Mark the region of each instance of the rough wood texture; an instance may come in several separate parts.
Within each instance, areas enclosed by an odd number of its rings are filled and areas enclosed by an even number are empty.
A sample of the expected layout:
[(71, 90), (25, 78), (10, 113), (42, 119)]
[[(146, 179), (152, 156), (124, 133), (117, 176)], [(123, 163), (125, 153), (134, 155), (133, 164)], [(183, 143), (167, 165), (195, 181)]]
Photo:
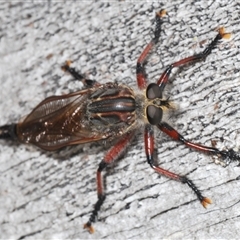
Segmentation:
[[(61, 71), (60, 66), (68, 59), (74, 60), (74, 66), (90, 78), (96, 79), (102, 83), (116, 80), (136, 87), (135, 67), (138, 56), (151, 37), (155, 11), (164, 7), (168, 12), (164, 25), (160, 43), (154, 50), (146, 66), (149, 81), (156, 81), (166, 66), (172, 62), (202, 50), (209, 40), (216, 36), (215, 29), (222, 25), (233, 34), (231, 41), (223, 41), (206, 61), (182, 69), (173, 75), (165, 93), (177, 106), (177, 110), (167, 116), (167, 121), (187, 138), (211, 146), (211, 140), (216, 140), (217, 147), (240, 148), (240, 59), (239, 55), (240, 37), (240, 7), (237, 1), (189, 1), (178, 0), (162, 4), (141, 2), (113, 2), (69, 1), (63, 2), (33, 3), (9, 1), (1, 4), (0, 77), (1, 84), (0, 125), (15, 121), (26, 114), (39, 102), (46, 97), (55, 94), (61, 94), (81, 88), (82, 84), (72, 80), (71, 76)], [(194, 238), (240, 238), (240, 182), (236, 179), (240, 174), (240, 168), (233, 164), (226, 168), (216, 165), (209, 156), (188, 149), (157, 132), (158, 159), (162, 167), (186, 175), (196, 183), (207, 197), (212, 198), (213, 204), (206, 210), (201, 206), (193, 193), (187, 186), (159, 176), (150, 169), (144, 155), (142, 134), (138, 135), (122, 160), (117, 162), (114, 167), (108, 169), (106, 181), (107, 198), (99, 215), (99, 220), (94, 226), (97, 232), (93, 235), (88, 234), (82, 227), (88, 218), (96, 199), (95, 172), (105, 150), (96, 144), (65, 149), (58, 153), (47, 153), (31, 146), (0, 142), (0, 236), (4, 239), (50, 239), (83, 238), (88, 239), (101, 238), (116, 239), (165, 238), (169, 239)]]

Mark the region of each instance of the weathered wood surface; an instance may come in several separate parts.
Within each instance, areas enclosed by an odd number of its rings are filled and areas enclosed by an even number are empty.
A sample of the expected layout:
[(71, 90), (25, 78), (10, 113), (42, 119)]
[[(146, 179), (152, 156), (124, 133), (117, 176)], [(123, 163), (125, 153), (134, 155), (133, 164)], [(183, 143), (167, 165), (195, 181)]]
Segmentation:
[[(174, 61), (203, 50), (209, 40), (215, 37), (215, 29), (222, 25), (233, 34), (231, 41), (223, 41), (206, 61), (178, 70), (171, 79), (165, 95), (175, 102), (177, 110), (166, 116), (169, 123), (189, 139), (211, 146), (211, 140), (216, 140), (218, 148), (226, 146), (238, 150), (240, 145), (240, 62), (239, 53), (240, 39), (239, 35), (240, 27), (239, 20), (240, 8), (236, 1), (188, 1), (169, 1), (164, 4), (154, 3), (107, 2), (75, 1), (41, 3), (13, 2), (1, 3), (0, 78), (1, 83), (0, 98), (0, 125), (15, 121), (27, 113), (38, 103), (47, 96), (66, 93), (80, 88), (81, 84), (75, 81), (68, 75), (61, 71), (60, 66), (68, 59), (73, 60), (75, 67), (88, 76), (101, 82), (117, 81), (136, 87), (135, 72), (136, 61), (143, 48), (150, 39), (153, 26), (154, 12), (164, 7), (168, 12), (164, 25), (160, 43), (154, 50), (146, 66), (149, 81), (156, 81), (166, 66)], [(138, 134), (122, 160), (117, 162), (107, 173), (107, 198), (99, 214), (99, 220), (94, 226), (96, 230), (94, 235), (89, 234), (81, 227), (88, 219), (96, 198), (95, 171), (104, 154), (102, 146), (94, 145), (65, 149), (58, 153), (47, 153), (31, 146), (0, 142), (0, 238), (5, 239), (37, 239), (96, 238), (121, 239), (160, 238), (175, 239), (240, 238), (240, 182), (236, 179), (240, 174), (240, 168), (233, 164), (226, 168), (216, 165), (209, 156), (190, 150), (157, 132), (157, 140), (159, 164), (166, 169), (186, 175), (196, 183), (206, 196), (212, 198), (213, 204), (206, 210), (200, 205), (192, 191), (186, 186), (157, 175), (148, 165), (144, 154), (142, 134)]]

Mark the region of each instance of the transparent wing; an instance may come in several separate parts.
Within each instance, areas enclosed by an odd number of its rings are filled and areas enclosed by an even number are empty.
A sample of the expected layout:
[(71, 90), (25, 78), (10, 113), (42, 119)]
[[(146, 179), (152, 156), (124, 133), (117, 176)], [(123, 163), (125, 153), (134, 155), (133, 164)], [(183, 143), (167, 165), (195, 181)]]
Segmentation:
[(87, 89), (74, 93), (61, 96), (56, 96), (50, 97), (41, 102), (23, 121), (18, 124), (17, 129), (17, 133), (20, 141), (33, 144), (45, 150), (55, 150), (64, 146), (97, 141), (104, 138), (102, 133), (91, 128), (89, 123), (86, 109), (87, 105), (88, 97), (95, 89)]

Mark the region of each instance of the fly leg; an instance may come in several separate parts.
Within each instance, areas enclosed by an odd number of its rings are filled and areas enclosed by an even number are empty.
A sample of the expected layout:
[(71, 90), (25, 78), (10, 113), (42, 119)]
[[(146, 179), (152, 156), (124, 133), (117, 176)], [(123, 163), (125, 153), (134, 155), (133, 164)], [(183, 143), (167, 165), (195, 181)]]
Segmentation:
[(107, 166), (109, 164), (113, 162), (123, 153), (134, 136), (134, 132), (132, 132), (119, 139), (121, 140), (107, 152), (104, 158), (100, 163), (97, 172), (97, 193), (98, 199), (95, 205), (91, 215), (88, 221), (84, 226), (90, 233), (94, 233), (94, 228), (92, 227), (92, 223), (96, 220), (98, 213), (106, 197), (104, 191), (102, 179), (102, 172)]
[(204, 208), (206, 208), (208, 204), (211, 204), (211, 199), (204, 197), (201, 193), (201, 192), (192, 181), (185, 176), (182, 176), (169, 171), (164, 169), (160, 167), (155, 165), (154, 160), (154, 134), (152, 126), (146, 124), (144, 137), (145, 145), (145, 151), (147, 159), (147, 160), (150, 166), (158, 173), (172, 179), (188, 185), (193, 191), (197, 196)]
[(225, 164), (227, 165), (232, 161), (239, 161), (240, 163), (240, 154), (235, 152), (233, 149), (230, 149), (226, 151), (222, 151), (218, 149), (217, 148), (204, 146), (196, 143), (193, 143), (187, 140), (173, 128), (168, 124), (164, 122), (163, 122), (156, 126), (159, 128), (159, 129), (175, 140), (179, 141), (189, 147), (199, 151), (204, 152), (208, 154), (217, 156), (222, 158), (223, 159)]
[(155, 21), (156, 25), (153, 38), (148, 44), (143, 51), (137, 61), (136, 71), (137, 77), (138, 88), (143, 89), (146, 87), (147, 83), (147, 81), (145, 75), (144, 65), (145, 61), (151, 50), (157, 43), (159, 40), (161, 30), (161, 26), (163, 22), (162, 19), (162, 18), (166, 13), (166, 11), (165, 10), (161, 10), (161, 11), (156, 13), (156, 16)]
[(65, 71), (69, 73), (77, 80), (83, 81), (81, 82), (83, 83), (85, 87), (92, 87), (100, 84), (94, 80), (88, 79), (87, 79), (81, 74), (76, 71), (75, 68), (70, 67), (71, 63), (71, 61), (67, 60), (69, 61), (66, 61), (64, 65), (61, 67), (63, 71)]
[(174, 63), (168, 66), (164, 72), (159, 79), (157, 83), (162, 91), (163, 91), (171, 73), (173, 68), (186, 65), (189, 64), (195, 63), (196, 61), (200, 61), (205, 59), (207, 56), (211, 54), (212, 50), (216, 47), (220, 40), (224, 38), (226, 39), (230, 38), (231, 34), (229, 33), (225, 33), (225, 31), (223, 27), (221, 27), (217, 35), (211, 43), (206, 47), (204, 51), (198, 54), (185, 58)]

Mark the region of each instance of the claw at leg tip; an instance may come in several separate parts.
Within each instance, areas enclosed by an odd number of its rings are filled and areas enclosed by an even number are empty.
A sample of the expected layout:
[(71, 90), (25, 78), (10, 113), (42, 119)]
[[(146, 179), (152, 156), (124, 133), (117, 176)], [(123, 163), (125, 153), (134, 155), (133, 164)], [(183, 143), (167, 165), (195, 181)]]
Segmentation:
[(209, 198), (204, 197), (201, 202), (201, 203), (205, 209), (206, 207), (207, 209), (208, 204), (211, 204), (212, 202), (213, 201)]
[(86, 223), (86, 225), (85, 223), (83, 228), (88, 230), (89, 232), (89, 233), (93, 234), (95, 230), (94, 229), (90, 223)]
[(156, 13), (157, 15), (158, 16), (161, 18), (164, 17), (167, 13), (168, 12), (164, 9), (163, 9)]
[(222, 38), (226, 39), (230, 39), (231, 37), (231, 33), (227, 33), (225, 32), (225, 28), (224, 27), (220, 27), (218, 31), (219, 31), (219, 35), (220, 34)]
[(61, 68), (63, 71), (67, 71), (67, 70), (70, 66), (72, 62), (71, 60), (67, 60), (63, 66), (61, 66)]

